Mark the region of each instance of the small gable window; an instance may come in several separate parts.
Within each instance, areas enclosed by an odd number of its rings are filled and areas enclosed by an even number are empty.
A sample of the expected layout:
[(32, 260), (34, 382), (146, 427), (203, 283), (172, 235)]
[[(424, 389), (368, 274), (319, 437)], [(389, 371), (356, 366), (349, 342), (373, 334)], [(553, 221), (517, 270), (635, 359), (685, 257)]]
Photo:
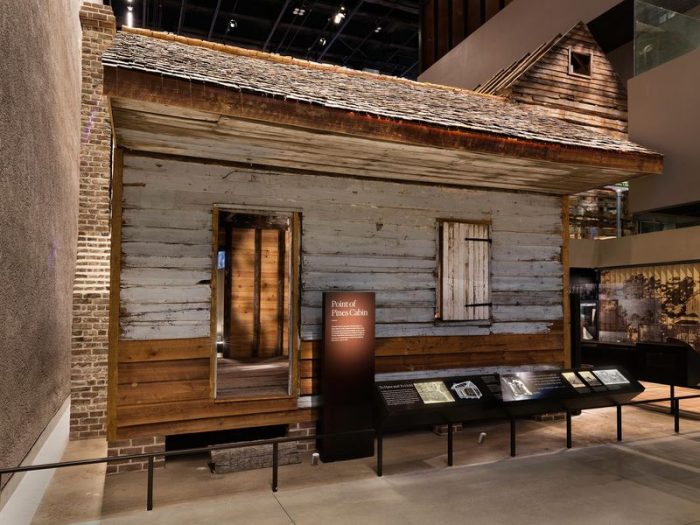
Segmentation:
[(583, 53), (570, 50), (569, 57), (569, 74), (590, 77), (591, 75), (591, 68), (592, 58), (590, 53)]

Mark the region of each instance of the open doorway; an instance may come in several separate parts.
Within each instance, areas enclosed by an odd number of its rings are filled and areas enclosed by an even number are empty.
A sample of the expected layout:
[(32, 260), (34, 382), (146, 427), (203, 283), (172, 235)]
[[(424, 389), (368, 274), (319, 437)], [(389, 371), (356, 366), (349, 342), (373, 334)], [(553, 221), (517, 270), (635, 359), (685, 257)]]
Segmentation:
[(217, 325), (217, 398), (255, 398), (285, 396), (290, 394), (290, 293), (291, 271), (291, 214), (275, 213), (260, 213), (218, 210)]

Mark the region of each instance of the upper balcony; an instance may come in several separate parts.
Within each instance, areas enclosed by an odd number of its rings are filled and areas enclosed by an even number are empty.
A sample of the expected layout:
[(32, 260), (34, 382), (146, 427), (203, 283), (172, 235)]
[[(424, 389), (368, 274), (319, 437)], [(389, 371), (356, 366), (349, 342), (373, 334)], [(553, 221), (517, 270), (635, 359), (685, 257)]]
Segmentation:
[(700, 17), (700, 11), (697, 7), (683, 14), (676, 10), (680, 2), (669, 0), (635, 0), (634, 7), (634, 74), (638, 75), (696, 49), (700, 48), (700, 18), (691, 15), (696, 12)]

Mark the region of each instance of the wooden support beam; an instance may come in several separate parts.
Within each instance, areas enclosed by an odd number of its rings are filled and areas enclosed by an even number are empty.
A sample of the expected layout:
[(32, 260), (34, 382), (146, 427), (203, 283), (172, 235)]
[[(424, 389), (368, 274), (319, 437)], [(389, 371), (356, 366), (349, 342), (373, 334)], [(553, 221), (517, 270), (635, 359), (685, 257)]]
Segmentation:
[(564, 363), (567, 368), (571, 367), (571, 316), (569, 290), (569, 274), (570, 270), (569, 255), (570, 224), (569, 223), (569, 195), (562, 197), (562, 247), (561, 252), (562, 274), (562, 294), (563, 316), (563, 341)]
[(109, 319), (108, 334), (108, 364), (107, 409), (107, 439), (115, 440), (117, 429), (116, 413), (118, 390), (118, 373), (120, 329), (120, 301), (121, 255), (122, 201), (123, 149), (116, 148), (114, 154), (112, 180), (112, 203), (110, 262)]
[(277, 341), (276, 345), (277, 351), (277, 355), (283, 355), (283, 341), (285, 314), (285, 306), (286, 260), (286, 232), (283, 228), (278, 231), (278, 275), (277, 298)]
[(253, 344), (253, 357), (260, 357), (261, 323), (260, 311), (261, 303), (262, 269), (262, 231), (258, 226), (255, 230), (254, 267), (253, 312), (253, 327), (254, 331)]

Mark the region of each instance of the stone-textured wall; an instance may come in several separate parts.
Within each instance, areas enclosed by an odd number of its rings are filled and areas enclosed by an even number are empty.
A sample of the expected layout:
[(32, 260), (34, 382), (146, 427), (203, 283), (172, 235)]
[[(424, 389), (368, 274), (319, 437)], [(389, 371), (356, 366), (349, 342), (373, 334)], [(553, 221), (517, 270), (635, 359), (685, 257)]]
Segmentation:
[(78, 200), (80, 81), (80, 27), (77, 0), (53, 0), (46, 2), (21, 0), (0, 2), (0, 190), (0, 371), (0, 467), (18, 465), (70, 394), (70, 350), (71, 296), (76, 251)]
[(72, 392), (71, 425), (71, 439), (91, 438), (106, 435), (108, 333), (109, 317), (110, 221), (111, 130), (106, 99), (102, 94), (103, 74), (101, 56), (115, 35), (115, 21), (110, 7), (85, 2), (80, 11), (80, 21), (83, 29), (82, 66), (80, 172), (80, 191), (76, 272), (73, 293), (72, 358), (71, 366)]

